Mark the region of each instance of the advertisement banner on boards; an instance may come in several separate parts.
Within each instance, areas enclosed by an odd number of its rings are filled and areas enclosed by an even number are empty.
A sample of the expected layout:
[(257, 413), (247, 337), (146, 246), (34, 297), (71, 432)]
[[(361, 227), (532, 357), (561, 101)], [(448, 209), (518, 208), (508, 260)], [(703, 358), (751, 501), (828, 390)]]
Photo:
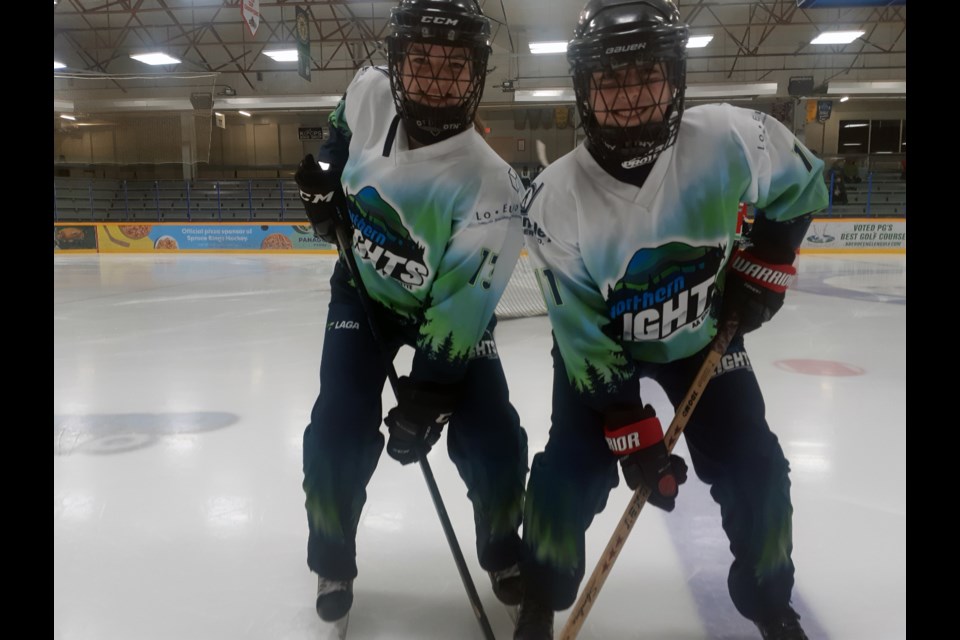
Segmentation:
[(816, 219), (811, 223), (800, 250), (879, 250), (906, 251), (906, 219), (863, 218), (851, 219)]
[(100, 252), (230, 251), (266, 251), (271, 252), (332, 250), (334, 246), (316, 238), (310, 225), (276, 224), (221, 224), (166, 223), (162, 224), (99, 224), (97, 230)]

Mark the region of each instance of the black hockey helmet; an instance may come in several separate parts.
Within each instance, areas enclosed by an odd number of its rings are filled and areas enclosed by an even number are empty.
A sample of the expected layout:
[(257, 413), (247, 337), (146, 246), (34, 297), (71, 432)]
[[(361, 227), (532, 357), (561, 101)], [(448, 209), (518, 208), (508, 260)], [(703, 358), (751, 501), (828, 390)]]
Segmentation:
[[(397, 109), (409, 134), (419, 142), (427, 144), (450, 137), (471, 127), (482, 95), (490, 50), (490, 23), (483, 14), (476, 0), (401, 0), (398, 6), (392, 9), (390, 17), (390, 34), (386, 37), (392, 91)], [(412, 45), (417, 43), (427, 45), (443, 45), (448, 52), (453, 47), (466, 49), (466, 61), (458, 53), (456, 63), (469, 65), (469, 84), (464, 91), (458, 84), (446, 83), (432, 71), (414, 76), (415, 91), (407, 92), (401, 76), (405, 58)], [(414, 100), (414, 94), (438, 95), (442, 94), (459, 99), (454, 106), (430, 106)], [(433, 65), (428, 64), (421, 66), (432, 70)]]
[[(567, 50), (580, 118), (592, 152), (607, 164), (629, 169), (650, 163), (676, 141), (683, 110), (686, 68), (687, 25), (681, 22), (679, 11), (671, 0), (589, 0), (582, 11)], [(595, 105), (591, 98), (591, 88), (596, 72), (601, 77), (605, 77), (604, 88), (619, 81), (617, 88), (621, 93), (639, 84), (641, 97), (631, 108), (641, 104), (644, 108), (635, 112), (640, 122), (622, 126), (610, 122), (614, 119), (601, 111), (614, 112), (614, 104), (606, 105), (600, 97)], [(657, 81), (666, 80), (670, 90), (655, 96), (647, 84), (653, 73)], [(619, 71), (637, 67), (633, 80), (626, 80)], [(616, 109), (623, 114), (624, 97), (620, 95)]]

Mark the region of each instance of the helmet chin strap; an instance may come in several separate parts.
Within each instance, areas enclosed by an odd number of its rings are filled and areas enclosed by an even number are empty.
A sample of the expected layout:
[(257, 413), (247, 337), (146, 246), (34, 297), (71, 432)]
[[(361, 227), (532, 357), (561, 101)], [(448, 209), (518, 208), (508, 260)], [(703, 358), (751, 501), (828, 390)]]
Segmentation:
[(625, 164), (630, 164), (629, 160), (618, 159), (608, 154), (603, 153), (597, 149), (595, 144), (588, 138), (586, 142), (586, 148), (597, 163), (609, 174), (619, 181), (641, 187), (649, 174), (659, 154), (653, 156), (648, 160), (626, 167)]
[(666, 148), (665, 137), (669, 135), (669, 128), (661, 123), (653, 125), (645, 125), (645, 139), (633, 139), (613, 144), (607, 141), (616, 141), (622, 133), (623, 129), (611, 128), (607, 129), (601, 128), (599, 142), (595, 143), (592, 138), (588, 138), (588, 144), (595, 155), (602, 155), (604, 159), (603, 166), (615, 166), (627, 169), (633, 168), (654, 162), (659, 155)]
[(600, 132), (608, 135), (601, 135), (599, 144), (591, 137), (587, 137), (586, 146), (591, 155), (604, 170), (618, 180), (641, 187), (645, 181), (657, 159), (669, 147), (670, 121), (678, 116), (671, 105), (667, 111), (665, 121), (644, 125), (648, 140), (633, 140), (626, 145), (611, 145), (605, 140), (615, 140), (622, 135), (624, 128), (601, 128)]
[[(388, 42), (391, 88), (397, 111), (401, 116), (408, 136), (424, 146), (445, 140), (464, 131), (472, 126), (482, 93), (489, 50), (486, 45), (468, 41), (439, 45), (431, 41), (420, 42), (414, 39), (395, 39)], [(403, 66), (408, 48), (419, 45), (425, 47), (446, 47), (442, 55), (449, 55), (448, 48), (461, 48), (469, 58), (471, 73), (469, 78), (457, 78), (455, 87), (449, 88), (443, 85), (454, 80), (444, 80), (439, 69), (429, 68), (429, 75), (418, 74), (405, 77), (415, 79), (417, 84), (414, 88), (406, 86)], [(420, 103), (420, 96), (458, 97), (458, 102), (454, 105), (436, 106), (437, 100), (425, 97)]]
[(405, 110), (401, 116), (404, 122), (404, 126), (409, 136), (421, 144), (427, 145), (447, 139), (464, 131), (466, 127), (457, 127), (450, 125), (446, 128), (441, 128), (420, 122), (415, 117), (408, 115), (413, 110)]

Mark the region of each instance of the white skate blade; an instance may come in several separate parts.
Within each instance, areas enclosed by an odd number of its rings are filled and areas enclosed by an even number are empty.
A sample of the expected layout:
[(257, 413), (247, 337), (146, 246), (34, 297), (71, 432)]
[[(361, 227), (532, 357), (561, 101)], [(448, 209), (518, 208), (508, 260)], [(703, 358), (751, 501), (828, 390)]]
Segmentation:
[(346, 640), (347, 634), (347, 629), (349, 621), (349, 611), (343, 618), (331, 623), (326, 623), (327, 631), (326, 635), (323, 636), (325, 640)]

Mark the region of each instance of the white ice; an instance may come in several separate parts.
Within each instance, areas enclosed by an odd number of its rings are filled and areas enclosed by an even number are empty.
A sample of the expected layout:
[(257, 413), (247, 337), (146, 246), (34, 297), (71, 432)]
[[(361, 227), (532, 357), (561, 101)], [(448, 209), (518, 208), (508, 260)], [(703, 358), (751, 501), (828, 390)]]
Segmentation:
[[(306, 566), (306, 522), (302, 489), (301, 438), (316, 394), (331, 256), (183, 255), (55, 256), (54, 549), (54, 638), (64, 640), (313, 640), (329, 632), (314, 611), (315, 579)], [(793, 466), (795, 603), (811, 639), (888, 640), (906, 638), (905, 371), (905, 257), (888, 255), (803, 257), (799, 282), (779, 316), (748, 338), (747, 346), (767, 402), (767, 416)], [(683, 488), (674, 513), (645, 508), (583, 628), (580, 638), (720, 639), (759, 638), (755, 628), (737, 615), (726, 592), (726, 573), (730, 558), (716, 505), (694, 477)], [(420, 472), (383, 456), (368, 490), (358, 536), (359, 568), (349, 639), (482, 639)], [(549, 321), (540, 317), (501, 322), (496, 336), (515, 405), (530, 436), (531, 455), (543, 448), (549, 426), (551, 377)], [(461, 546), (497, 638), (512, 638), (510, 623), (475, 558), (472, 516), (465, 489), (442, 446), (429, 457)], [(630, 491), (621, 484), (587, 533), (588, 576), (621, 515)], [(673, 412), (660, 389), (647, 382), (648, 395), (666, 424)], [(411, 351), (403, 350), (396, 362), (401, 375), (409, 369)], [(796, 359), (829, 363), (812, 369)], [(556, 630), (566, 621), (568, 611), (557, 614)], [(383, 405), (393, 406), (388, 386)]]

